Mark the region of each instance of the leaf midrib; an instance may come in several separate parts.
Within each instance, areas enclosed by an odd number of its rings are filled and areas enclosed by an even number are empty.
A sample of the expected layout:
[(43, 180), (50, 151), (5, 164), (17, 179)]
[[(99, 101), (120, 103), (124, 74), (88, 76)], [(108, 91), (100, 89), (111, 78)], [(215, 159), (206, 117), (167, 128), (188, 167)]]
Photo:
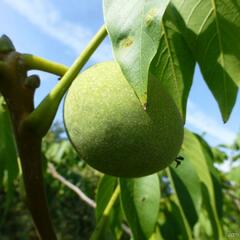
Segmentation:
[(163, 29), (164, 37), (166, 44), (167, 49), (169, 53), (169, 57), (172, 68), (172, 70), (174, 77), (174, 81), (177, 97), (178, 101), (180, 99), (179, 90), (177, 82), (177, 75), (176, 71), (174, 67), (174, 61), (171, 50), (169, 41), (167, 35), (166, 27), (164, 21), (162, 21), (162, 25)]

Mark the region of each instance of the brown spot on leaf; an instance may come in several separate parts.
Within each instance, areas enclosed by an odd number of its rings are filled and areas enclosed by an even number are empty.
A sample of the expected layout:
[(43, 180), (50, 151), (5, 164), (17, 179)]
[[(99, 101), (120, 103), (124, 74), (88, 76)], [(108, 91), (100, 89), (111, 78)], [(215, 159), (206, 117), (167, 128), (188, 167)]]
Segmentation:
[(127, 37), (126, 37), (120, 41), (119, 46), (121, 48), (126, 48), (130, 47), (133, 43), (133, 38), (129, 36)]
[(153, 24), (155, 19), (158, 14), (158, 10), (155, 8), (152, 9), (146, 14), (145, 19), (145, 23), (147, 27), (149, 27)]

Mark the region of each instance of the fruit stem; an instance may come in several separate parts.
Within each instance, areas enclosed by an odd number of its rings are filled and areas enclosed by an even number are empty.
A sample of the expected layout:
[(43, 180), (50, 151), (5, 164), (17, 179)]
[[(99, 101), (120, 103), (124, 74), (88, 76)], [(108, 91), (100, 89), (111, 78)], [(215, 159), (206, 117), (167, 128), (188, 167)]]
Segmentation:
[(102, 239), (101, 237), (105, 226), (108, 221), (110, 213), (120, 193), (120, 187), (118, 184), (113, 193), (110, 200), (109, 201), (105, 209), (104, 210), (103, 214), (101, 218), (97, 224), (97, 225), (90, 239), (91, 240), (97, 240)]
[(22, 58), (25, 64), (27, 70), (39, 70), (54, 74), (60, 76), (62, 76), (67, 72), (68, 68), (68, 67), (62, 64), (42, 58), (41, 57), (30, 54), (21, 54), (21, 58)]
[[(56, 114), (59, 105), (64, 95), (79, 72), (83, 67), (107, 35), (106, 27), (103, 25), (92, 39), (79, 57), (75, 61), (73, 64), (62, 77), (61, 81), (58, 82), (53, 90), (48, 94), (34, 111), (27, 117), (23, 123), (25, 127), (29, 128), (34, 131), (40, 136), (44, 136), (49, 129)], [(46, 65), (44, 61), (42, 63), (42, 69)], [(31, 67), (30, 61), (28, 61), (29, 67)], [(39, 60), (38, 64), (42, 62)], [(40, 68), (40, 64), (38, 67)], [(36, 60), (35, 65), (36, 67)]]

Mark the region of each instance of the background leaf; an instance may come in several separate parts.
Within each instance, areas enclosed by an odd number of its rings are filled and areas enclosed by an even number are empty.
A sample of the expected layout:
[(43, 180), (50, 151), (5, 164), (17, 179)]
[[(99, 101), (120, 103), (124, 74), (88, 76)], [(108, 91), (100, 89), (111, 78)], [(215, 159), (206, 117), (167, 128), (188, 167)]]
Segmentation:
[(15, 142), (13, 135), (11, 123), (10, 116), (4, 101), (3, 97), (0, 96), (0, 182), (1, 180), (2, 182), (4, 174), (6, 177), (6, 185), (7, 193), (6, 210), (6, 212), (12, 199), (14, 191), (14, 181), (18, 175), (19, 171), (18, 167), (17, 154)]
[(217, 101), (222, 114), (223, 119), (226, 123), (228, 119), (236, 100), (237, 92), (237, 85), (240, 86), (239, 67), (240, 69), (240, 2), (237, 0), (192, 0), (184, 1), (174, 0), (172, 1), (181, 14), (182, 17), (185, 21), (189, 31), (186, 37), (198, 63), (199, 63), (202, 74), (209, 88)]
[(223, 203), (222, 188), (220, 176), (217, 169), (214, 167), (213, 163), (216, 162), (214, 153), (212, 151), (210, 147), (204, 139), (200, 136), (196, 134), (195, 135), (198, 139), (201, 145), (205, 158), (206, 162), (207, 162), (211, 177), (214, 189), (215, 202), (217, 210), (218, 216), (218, 218), (222, 218), (223, 214), (223, 208), (222, 210)]
[(104, 175), (100, 181), (100, 182), (98, 186), (96, 197), (96, 217), (97, 221), (99, 221), (109, 201), (110, 200), (116, 186), (117, 182), (117, 178), (111, 176), (105, 175)]
[[(98, 187), (96, 197), (96, 217), (97, 227), (95, 228), (99, 227), (104, 220), (103, 220), (106, 216), (104, 216), (104, 211), (106, 208), (113, 194), (117, 184), (117, 178), (112, 176), (104, 175), (100, 181)], [(109, 216), (107, 216), (107, 221), (102, 225), (102, 231), (101, 229), (100, 234), (96, 239), (98, 239), (111, 240), (118, 239), (120, 235), (121, 237), (122, 232), (122, 228), (121, 225), (123, 217), (121, 210), (120, 202), (119, 197), (116, 201), (116, 202), (112, 208), (110, 213)], [(95, 239), (95, 235), (92, 235), (92, 239)]]
[(200, 180), (191, 162), (185, 154), (184, 157), (184, 162), (177, 168), (173, 168), (171, 167), (169, 168), (172, 180), (172, 182), (181, 206), (190, 226), (193, 230), (193, 227), (198, 220), (198, 214), (201, 208), (202, 197)]
[(150, 64), (158, 49), (160, 37), (160, 30), (159, 25), (165, 10), (170, 0), (147, 0), (149, 1), (141, 0), (114, 0), (116, 1), (108, 0), (104, 0), (104, 14), (106, 26), (112, 43), (114, 55), (128, 81), (133, 87), (141, 102), (145, 105), (147, 94), (147, 84)]
[(132, 179), (128, 179), (120, 178), (121, 196), (122, 206), (126, 217), (133, 234), (135, 240), (143, 240), (147, 239), (151, 236), (154, 231), (158, 217), (159, 210), (160, 196), (160, 188), (158, 175), (156, 174), (145, 177)]
[[(176, 220), (179, 226), (180, 231), (183, 237), (183, 239), (190, 239), (192, 238), (191, 229), (184, 212), (183, 207), (180, 202), (179, 197), (176, 193), (179, 189), (177, 191), (176, 186), (176, 181), (174, 185), (174, 179), (173, 181), (172, 175), (169, 168), (167, 170), (167, 175), (170, 180), (171, 184), (171, 186), (173, 189), (174, 193), (171, 197), (171, 202), (170, 211)], [(183, 193), (180, 194), (184, 194), (184, 191)], [(189, 208), (191, 206), (190, 204)], [(188, 200), (189, 202), (189, 197)], [(192, 220), (191, 218), (190, 220)], [(173, 174), (174, 176), (174, 173)]]
[(161, 234), (163, 239), (192, 239), (191, 234), (191, 230), (189, 226), (187, 221), (176, 196), (177, 195), (173, 195), (170, 200), (165, 201), (161, 210), (164, 215), (164, 221), (159, 220), (159, 226)]
[(201, 188), (204, 202), (203, 202), (209, 213), (210, 220), (212, 224), (214, 232), (214, 236), (218, 239), (222, 239), (222, 231), (220, 223), (218, 217), (217, 209), (216, 205), (215, 198), (214, 186), (212, 180), (211, 173), (210, 173), (207, 161), (205, 157), (207, 149), (206, 151), (196, 136), (192, 133), (186, 130), (185, 133), (183, 148), (184, 150), (184, 156), (187, 156), (188, 158), (191, 162), (194, 167), (195, 171), (196, 171), (201, 182)]

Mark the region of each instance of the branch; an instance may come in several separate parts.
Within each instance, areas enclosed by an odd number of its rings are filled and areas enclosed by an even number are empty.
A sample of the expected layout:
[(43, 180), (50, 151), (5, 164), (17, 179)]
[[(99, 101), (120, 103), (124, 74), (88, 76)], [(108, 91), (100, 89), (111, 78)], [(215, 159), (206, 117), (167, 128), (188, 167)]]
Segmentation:
[[(27, 70), (31, 70), (31, 56), (25, 56), (29, 61), (24, 62), (24, 58), (20, 53), (16, 52), (14, 47), (6, 36), (0, 37), (0, 91), (5, 99), (11, 115), (11, 119), (13, 126), (22, 168), (25, 188), (29, 206), (34, 222), (39, 234), (39, 238), (46, 240), (53, 240), (57, 239), (51, 220), (48, 208), (44, 186), (42, 170), (41, 147), (42, 138), (47, 132), (50, 127), (55, 116), (60, 102), (72, 82), (94, 52), (104, 39), (107, 34), (105, 27), (103, 26), (89, 43), (82, 53), (64, 75), (61, 80), (40, 104), (35, 110), (34, 107), (34, 98), (35, 90), (39, 84), (39, 78), (36, 76), (27, 77)], [(53, 72), (60, 72), (62, 75), (66, 69), (63, 65), (55, 65), (48, 62), (43, 62), (42, 59), (32, 58), (32, 67), (37, 67), (35, 63), (42, 63), (38, 67), (44, 70), (48, 64), (52, 68)]]
[(39, 83), (39, 79), (36, 75), (28, 76), (24, 64), (22, 64), (19, 53), (15, 51), (11, 51), (6, 53), (0, 51), (0, 60), (2, 68), (0, 71), (0, 91), (6, 102), (10, 115), (19, 156), (20, 157), (23, 177), (25, 190), (26, 190), (27, 203), (33, 219), (39, 238), (43, 240), (53, 240), (57, 239), (50, 215), (49, 213), (43, 179), (42, 169), (41, 148), (41, 137), (37, 136), (34, 132), (22, 127), (22, 123), (27, 116), (34, 110), (34, 95)]
[(67, 72), (68, 68), (67, 66), (58, 63), (53, 61), (47, 60), (38, 56), (37, 56), (30, 54), (21, 54), (21, 59), (24, 61), (27, 71), (32, 70), (38, 70), (54, 74), (60, 76), (62, 76)]

